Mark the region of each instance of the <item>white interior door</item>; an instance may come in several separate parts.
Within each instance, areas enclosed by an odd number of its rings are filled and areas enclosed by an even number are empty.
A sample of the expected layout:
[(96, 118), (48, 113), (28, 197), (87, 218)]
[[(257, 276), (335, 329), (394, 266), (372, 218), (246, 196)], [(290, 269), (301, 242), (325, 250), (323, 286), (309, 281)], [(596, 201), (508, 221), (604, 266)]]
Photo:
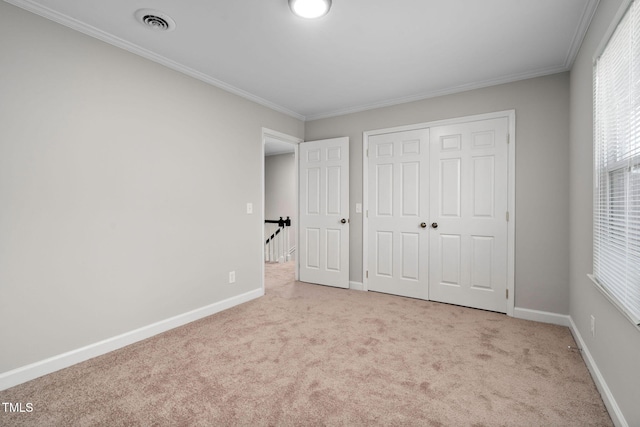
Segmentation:
[(299, 144), (299, 281), (345, 288), (349, 286), (349, 137), (307, 142)]
[(415, 130), (377, 135), (369, 137), (368, 160), (369, 181), (368, 238), (369, 243), (368, 258), (368, 290), (376, 291), (424, 299), (428, 299), (428, 240), (429, 231), (426, 227), (429, 220), (429, 190), (428, 181), (429, 133), (428, 129)]
[(431, 128), (430, 177), (430, 265), (429, 296), (431, 300), (502, 312), (507, 312), (507, 290), (508, 180), (508, 118), (499, 118)]

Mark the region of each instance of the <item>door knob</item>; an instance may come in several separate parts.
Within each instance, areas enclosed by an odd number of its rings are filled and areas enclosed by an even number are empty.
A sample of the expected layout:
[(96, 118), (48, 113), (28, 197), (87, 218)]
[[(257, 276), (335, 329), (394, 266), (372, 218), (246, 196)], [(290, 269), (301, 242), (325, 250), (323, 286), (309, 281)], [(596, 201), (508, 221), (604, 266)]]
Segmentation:
[(347, 220), (343, 218), (340, 222), (343, 224), (344, 224), (348, 221)]
[(439, 227), (438, 226), (437, 222), (435, 222), (431, 224), (431, 227), (435, 229)]
[(426, 228), (427, 226), (428, 225), (424, 222), (423, 221), (420, 225), (421, 228)]

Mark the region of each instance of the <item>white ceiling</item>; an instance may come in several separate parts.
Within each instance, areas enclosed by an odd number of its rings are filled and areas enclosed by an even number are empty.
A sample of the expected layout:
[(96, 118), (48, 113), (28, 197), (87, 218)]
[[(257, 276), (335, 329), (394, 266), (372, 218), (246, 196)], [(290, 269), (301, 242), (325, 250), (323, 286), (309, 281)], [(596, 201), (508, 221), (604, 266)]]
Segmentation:
[[(295, 117), (308, 120), (326, 117), (564, 71), (570, 67), (599, 0), (335, 0), (329, 14), (319, 20), (309, 21), (293, 16), (286, 0), (91, 0), (4, 0), (11, 3), (245, 97)], [(176, 30), (168, 32), (152, 31), (136, 21), (134, 14), (139, 8), (151, 8), (167, 14), (176, 21)]]

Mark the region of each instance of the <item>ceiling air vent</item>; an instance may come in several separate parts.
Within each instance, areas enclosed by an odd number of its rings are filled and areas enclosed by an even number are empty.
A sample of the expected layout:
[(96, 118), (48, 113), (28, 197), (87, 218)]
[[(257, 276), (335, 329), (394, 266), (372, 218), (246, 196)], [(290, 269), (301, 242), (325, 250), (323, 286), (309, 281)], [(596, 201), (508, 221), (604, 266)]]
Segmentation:
[(136, 19), (147, 27), (156, 31), (172, 31), (176, 26), (175, 22), (172, 18), (165, 14), (161, 12), (155, 10), (149, 9), (141, 9), (135, 12)]

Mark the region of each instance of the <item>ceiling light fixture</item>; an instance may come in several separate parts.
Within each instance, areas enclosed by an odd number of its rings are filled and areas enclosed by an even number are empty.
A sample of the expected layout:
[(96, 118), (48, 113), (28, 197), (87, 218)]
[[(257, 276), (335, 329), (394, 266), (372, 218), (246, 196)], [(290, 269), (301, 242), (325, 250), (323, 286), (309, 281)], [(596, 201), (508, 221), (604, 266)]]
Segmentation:
[(294, 14), (303, 18), (312, 19), (319, 18), (327, 14), (331, 7), (332, 1), (330, 0), (289, 0), (289, 4), (290, 8)]

